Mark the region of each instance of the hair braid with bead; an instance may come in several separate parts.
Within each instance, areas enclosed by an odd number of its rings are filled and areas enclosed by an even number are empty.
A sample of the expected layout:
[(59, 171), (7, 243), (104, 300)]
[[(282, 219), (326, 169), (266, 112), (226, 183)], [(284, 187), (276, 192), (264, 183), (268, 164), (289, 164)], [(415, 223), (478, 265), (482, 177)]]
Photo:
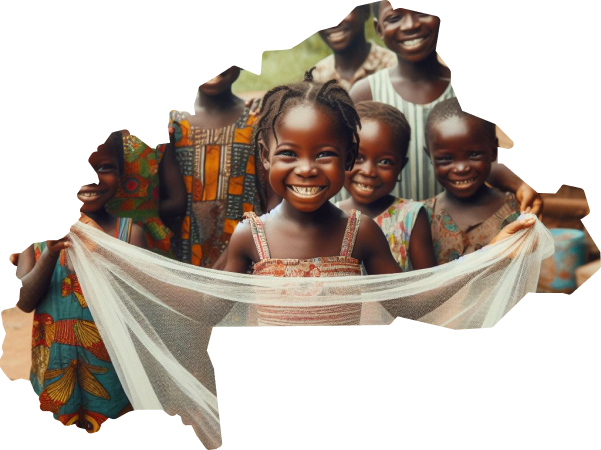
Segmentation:
[(351, 169), (358, 154), (359, 142), (359, 136), (358, 132), (361, 127), (360, 119), (354, 107), (353, 102), (347, 92), (334, 79), (324, 83), (318, 83), (313, 80), (312, 72), (315, 67), (305, 73), (303, 82), (288, 85), (278, 86), (267, 92), (262, 100), (260, 116), (256, 125), (252, 141), (254, 155), (260, 155), (259, 141), (267, 143), (272, 136), (277, 141), (277, 135), (275, 131), (278, 119), (287, 111), (295, 106), (306, 104), (318, 105), (333, 114), (340, 125), (340, 129), (344, 132), (350, 143), (348, 150), (351, 155), (347, 169)]

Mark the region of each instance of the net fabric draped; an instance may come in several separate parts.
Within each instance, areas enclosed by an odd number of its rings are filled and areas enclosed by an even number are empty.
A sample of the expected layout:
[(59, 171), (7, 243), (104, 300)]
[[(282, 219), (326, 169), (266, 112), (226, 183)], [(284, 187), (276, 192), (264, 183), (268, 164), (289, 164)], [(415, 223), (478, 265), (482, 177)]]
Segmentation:
[(435, 268), (399, 274), (325, 278), (277, 278), (228, 273), (184, 264), (121, 242), (90, 226), (79, 222), (71, 228), (68, 261), (77, 274), (84, 294), (126, 393), (135, 409), (161, 410), (181, 416), (184, 423), (191, 424), (206, 448), (216, 448), (222, 443), (213, 370), (207, 351), (212, 326), (257, 325), (253, 310), (258, 305), (307, 307), (359, 303), (364, 305), (378, 303), (388, 311), (379, 321), (388, 324), (397, 316), (456, 329), (490, 327), (499, 321), (527, 292), (535, 292), (542, 260), (554, 254), (553, 241), (547, 229), (538, 220), (532, 228), (518, 232), (509, 238), (452, 262)]

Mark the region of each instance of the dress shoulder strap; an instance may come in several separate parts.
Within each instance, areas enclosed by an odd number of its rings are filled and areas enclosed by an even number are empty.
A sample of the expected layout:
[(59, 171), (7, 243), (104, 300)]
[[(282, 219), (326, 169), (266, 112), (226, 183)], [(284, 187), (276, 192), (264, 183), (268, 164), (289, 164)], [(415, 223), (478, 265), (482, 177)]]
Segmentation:
[(130, 241), (133, 222), (132, 218), (118, 217), (117, 222), (115, 229), (115, 235), (114, 237), (125, 242), (129, 243)]
[(350, 257), (352, 254), (360, 224), (361, 212), (354, 209), (353, 208), (350, 212), (341, 249), (340, 256)]
[(253, 238), (260, 260), (266, 259), (270, 259), (270, 255), (265, 235), (263, 224), (259, 217), (253, 211), (244, 213), (244, 217), (249, 220), (250, 225)]

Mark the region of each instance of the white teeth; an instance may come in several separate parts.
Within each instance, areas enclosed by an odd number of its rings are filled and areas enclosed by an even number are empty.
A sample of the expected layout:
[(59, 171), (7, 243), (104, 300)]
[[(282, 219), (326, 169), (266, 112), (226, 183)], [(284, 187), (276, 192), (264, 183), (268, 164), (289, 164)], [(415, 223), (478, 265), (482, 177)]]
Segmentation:
[(100, 193), (92, 192), (83, 192), (85, 193), (80, 193), (79, 196), (84, 197), (95, 197), (100, 195)]
[(291, 189), (296, 193), (300, 195), (306, 196), (310, 196), (315, 195), (323, 189), (323, 187), (319, 186), (306, 187), (304, 186), (290, 186)]
[(470, 179), (461, 181), (452, 181), (451, 183), (456, 186), (462, 186), (471, 184), (475, 179), (476, 178), (474, 178)]
[(404, 41), (401, 43), (405, 46), (412, 46), (416, 45), (420, 43), (425, 39), (422, 38), (419, 38), (415, 39)]
[(345, 34), (345, 32), (343, 31), (338, 31), (340, 32), (335, 32), (330, 34), (330, 38), (333, 39), (338, 39), (342, 38)]
[(368, 191), (370, 192), (374, 190), (375, 189), (371, 186), (370, 186), (360, 183), (354, 182), (356, 183), (354, 183), (359, 190)]

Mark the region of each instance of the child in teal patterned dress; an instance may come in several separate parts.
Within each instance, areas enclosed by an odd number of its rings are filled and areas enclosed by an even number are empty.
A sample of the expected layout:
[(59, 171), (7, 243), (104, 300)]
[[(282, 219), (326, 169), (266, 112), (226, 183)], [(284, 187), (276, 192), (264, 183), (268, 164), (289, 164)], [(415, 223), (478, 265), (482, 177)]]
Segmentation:
[[(17, 306), (26, 313), (35, 310), (33, 328), (31, 382), (40, 399), (40, 409), (54, 413), (54, 417), (65, 425), (75, 424), (91, 433), (99, 430), (101, 424), (109, 418), (116, 418), (132, 409), (130, 403), (124, 392), (84, 297), (76, 275), (68, 264), (65, 251), (71, 244), (67, 239), (63, 239), (34, 244), (24, 251), (19, 257), (17, 273), (23, 284)], [(117, 238), (141, 247), (145, 246), (144, 230), (132, 223), (132, 219), (115, 217), (106, 212), (105, 205), (115, 194), (119, 185), (119, 177), (122, 167), (122, 148), (112, 145), (115, 140), (113, 134), (88, 160), (98, 175), (99, 183), (82, 186), (77, 196), (82, 202), (82, 221), (97, 227)]]
[(356, 104), (356, 109), (361, 121), (359, 154), (353, 168), (346, 173), (345, 187), (352, 196), (337, 205), (346, 212), (356, 209), (371, 218), (380, 226), (388, 241), (392, 254), (403, 271), (426, 268), (436, 265), (427, 215), (422, 203), (396, 197), (391, 195), (408, 160), (407, 153), (411, 132), (408, 122), (399, 110), (389, 105), (373, 101), (364, 101)]

